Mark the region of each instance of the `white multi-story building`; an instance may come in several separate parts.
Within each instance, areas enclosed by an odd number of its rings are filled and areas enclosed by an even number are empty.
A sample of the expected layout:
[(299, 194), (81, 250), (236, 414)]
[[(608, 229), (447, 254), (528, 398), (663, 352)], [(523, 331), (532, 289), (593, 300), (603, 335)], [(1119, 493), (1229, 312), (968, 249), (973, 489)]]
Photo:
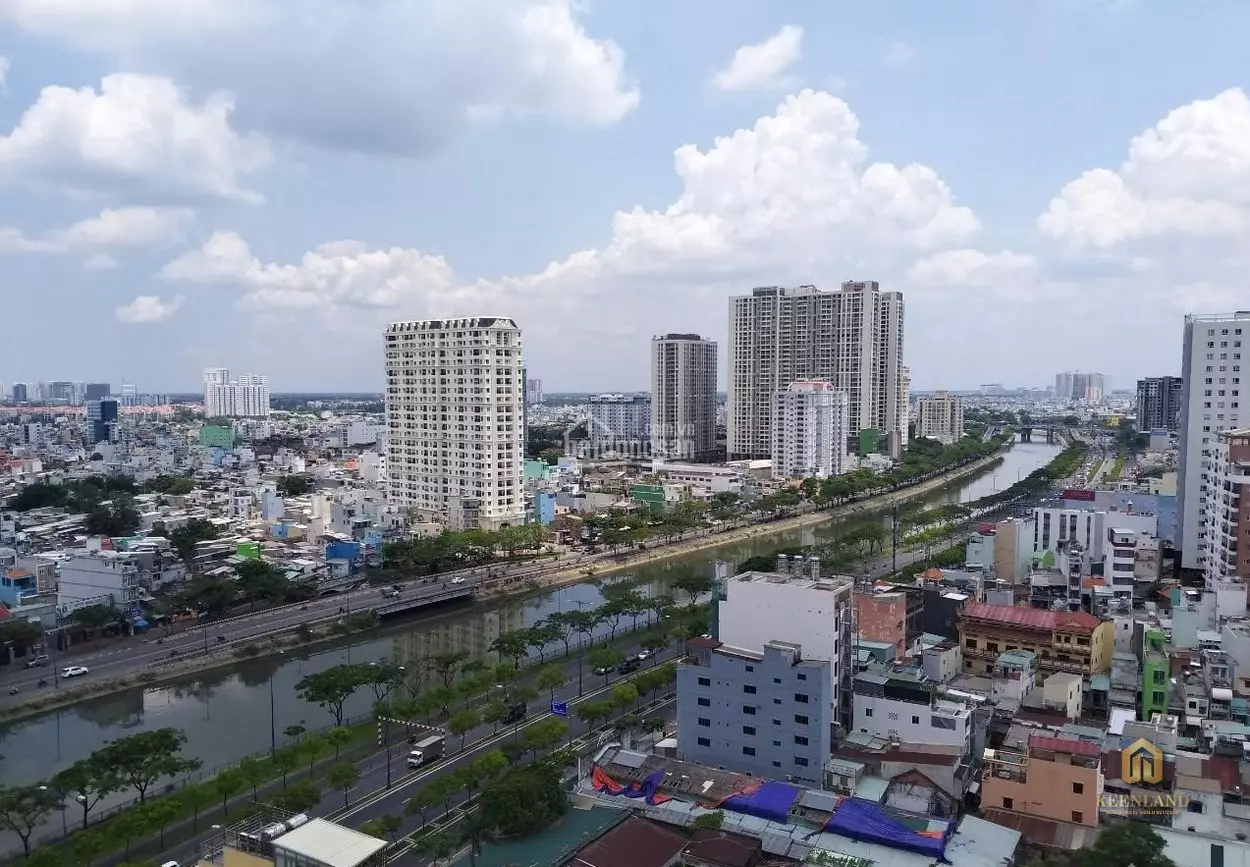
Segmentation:
[(1250, 335), (1250, 310), (1232, 313), (1207, 315), (1192, 314), (1185, 316), (1182, 365), (1183, 392), (1179, 417), (1179, 430), (1177, 540), (1182, 569), (1202, 569), (1203, 539), (1214, 531), (1217, 516), (1207, 513), (1204, 499), (1212, 484), (1203, 463), (1212, 456), (1212, 446), (1219, 432), (1240, 429), (1250, 417), (1240, 410), (1240, 377), (1243, 340)]
[(730, 298), (728, 402), (728, 452), (731, 459), (768, 457), (772, 446), (771, 424), (774, 393), (799, 380), (826, 380), (848, 396), (848, 432), (853, 436), (866, 429), (880, 430), (897, 456), (906, 438), (906, 373), (903, 365), (904, 329), (904, 305), (902, 293), (881, 291), (878, 282), (845, 282), (838, 291), (822, 291), (813, 286), (755, 288), (750, 295)]
[(525, 379), (526, 399), (527, 405), (533, 405), (542, 404), (544, 400), (543, 384), (541, 379), (533, 378)]
[[(1250, 513), (1245, 510), (1242, 503), (1243, 496), (1250, 496), (1250, 429), (1219, 431), (1208, 447), (1209, 455), (1204, 459), (1202, 476), (1205, 487), (1200, 496), (1200, 513), (1208, 521), (1205, 532), (1199, 538), (1199, 559), (1206, 589), (1225, 599), (1240, 586), (1240, 595), (1245, 595), (1245, 583), (1250, 574), (1250, 551), (1240, 549), (1239, 540), (1250, 535)], [(1245, 616), (1245, 610), (1229, 611), (1226, 606), (1219, 616)]]
[(386, 459), (388, 500), (394, 505), (411, 511), (422, 521), (440, 521), (454, 529), (477, 528), (491, 530), (524, 522), (523, 461), (525, 389), (521, 331), (513, 320), (502, 316), (395, 322), (385, 331), (384, 344), (387, 384), (385, 407), (388, 430)]
[(832, 383), (820, 381), (798, 381), (774, 395), (774, 414), (771, 425), (773, 441), (771, 452), (773, 477), (781, 479), (836, 476), (849, 471), (847, 416), (848, 400), (844, 393), (836, 391)]
[(946, 699), (933, 692), (933, 684), (902, 676), (868, 671), (858, 674), (854, 680), (853, 730), (858, 733), (877, 734), (908, 745), (940, 744), (959, 748), (961, 756), (969, 755), (972, 747), (975, 721), (972, 707), (966, 702)]
[(651, 401), (648, 395), (603, 394), (590, 397), (587, 422), (588, 435), (597, 455), (603, 450), (615, 448), (620, 450), (631, 445), (649, 444), (651, 436)]
[(204, 411), (207, 418), (219, 417), (238, 418), (267, 417), (270, 413), (270, 392), (267, 376), (247, 375), (231, 380), (229, 369), (211, 368), (204, 371)]
[(849, 680), (851, 676), (853, 585), (849, 579), (820, 578), (818, 560), (795, 566), (797, 574), (778, 572), (747, 572), (725, 579), (725, 599), (718, 603), (719, 640), (734, 647), (762, 647), (774, 639), (766, 636), (782, 634), (788, 642), (802, 645), (805, 658), (831, 661), (831, 717), (845, 726), (849, 724)]
[(716, 447), (716, 420), (717, 344), (696, 334), (668, 334), (653, 338), (651, 356), (651, 411), (650, 432), (652, 457), (666, 460), (704, 460), (712, 456)]
[(944, 444), (951, 444), (962, 438), (964, 431), (964, 409), (962, 397), (949, 395), (945, 392), (938, 392), (931, 397), (921, 398), (917, 401), (916, 436), (933, 438)]
[(1107, 513), (1099, 510), (1073, 509), (1046, 507), (1035, 507), (1033, 513), (1033, 553), (1057, 553), (1074, 545), (1087, 552), (1093, 562), (1103, 559), (1106, 534)]

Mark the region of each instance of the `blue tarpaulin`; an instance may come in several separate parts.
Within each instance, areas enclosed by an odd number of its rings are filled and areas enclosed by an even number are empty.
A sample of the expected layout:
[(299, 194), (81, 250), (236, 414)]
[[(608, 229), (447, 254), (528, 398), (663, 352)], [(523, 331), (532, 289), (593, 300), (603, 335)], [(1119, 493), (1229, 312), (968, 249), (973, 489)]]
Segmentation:
[(800, 789), (787, 784), (773, 781), (768, 781), (729, 796), (717, 806), (728, 810), (784, 823), (800, 793)]
[[(916, 830), (894, 815), (881, 805), (864, 799), (844, 798), (840, 802), (826, 824), (823, 830), (856, 840), (914, 852), (943, 860), (945, 845), (953, 827), (953, 823), (936, 823), (941, 826), (938, 830)], [(932, 820), (920, 820), (933, 825)]]

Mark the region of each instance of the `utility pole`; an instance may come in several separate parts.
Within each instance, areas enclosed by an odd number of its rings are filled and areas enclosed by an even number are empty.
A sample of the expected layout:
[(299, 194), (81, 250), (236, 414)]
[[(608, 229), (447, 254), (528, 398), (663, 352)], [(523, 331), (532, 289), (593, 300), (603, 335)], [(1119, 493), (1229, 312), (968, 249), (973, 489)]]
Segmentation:
[(897, 572), (897, 558), (899, 537), (898, 526), (898, 517), (899, 509), (897, 500), (892, 508), (891, 516), (892, 516), (891, 532), (892, 540), (892, 562), (891, 573)]

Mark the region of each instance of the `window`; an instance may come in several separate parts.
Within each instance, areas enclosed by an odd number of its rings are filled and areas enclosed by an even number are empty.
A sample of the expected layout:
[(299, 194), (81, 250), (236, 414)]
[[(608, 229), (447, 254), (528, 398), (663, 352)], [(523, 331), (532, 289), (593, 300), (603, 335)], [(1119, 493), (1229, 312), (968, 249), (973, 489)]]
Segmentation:
[(919, 725), (920, 721), (920, 717), (916, 715), (912, 715), (911, 720), (913, 725)]
[(754, 747), (747, 746), (743, 746), (742, 751), (743, 755), (749, 756), (753, 756), (757, 753)]
[(797, 703), (809, 703), (809, 696), (804, 693), (794, 693), (794, 701)]
[(1083, 823), (1083, 813), (1080, 811), (1072, 811), (1071, 818), (1072, 822), (1079, 824)]
[(1203, 813), (1204, 804), (1201, 800), (1193, 799), (1191, 797), (1187, 805), (1187, 811), (1200, 814)]
[(756, 733), (756, 728), (753, 726), (748, 726), (744, 725), (742, 728), (743, 735), (754, 736)]
[(955, 719), (946, 717), (931, 716), (931, 727), (936, 729), (953, 730), (957, 728)]
[(749, 684), (743, 686), (743, 692), (746, 694), (756, 694), (757, 692), (756, 686)]
[(1013, 799), (1010, 797), (1004, 797), (1002, 805), (1004, 809), (1013, 809)]
[(773, 700), (774, 705), (780, 705), (782, 704), (782, 700), (781, 698), (775, 697)]
[(782, 682), (781, 678), (777, 677), (773, 677), (773, 683), (776, 684), (781, 684)]
[(748, 705), (744, 705), (742, 709), (743, 714), (748, 715), (756, 715), (757, 710), (755, 706)]
[(698, 697), (697, 702), (698, 706), (705, 707), (710, 707), (710, 699), (706, 697)]
[(698, 717), (697, 722), (698, 726), (703, 727), (710, 727), (710, 718)]
[(1079, 782), (1072, 782), (1072, 788), (1073, 794), (1083, 794), (1083, 783)]
[(710, 678), (706, 677), (699, 677), (697, 681), (699, 686), (711, 686)]
[[(809, 717), (806, 715), (796, 714), (794, 717), (794, 723), (801, 725), (805, 725), (809, 724)], [(867, 709), (866, 714), (871, 717), (871, 709)]]
[(873, 709), (871, 708), (866, 708), (865, 711), (865, 716), (868, 717), (872, 717), (873, 715)]
[(697, 740), (698, 745), (704, 747), (710, 747), (710, 738), (700, 737)]
[(754, 671), (754, 666), (750, 665), (746, 665), (745, 667), (745, 671), (749, 673), (753, 673)]
[(797, 679), (801, 681), (805, 681), (807, 679), (807, 675), (804, 673), (800, 673), (797, 675)]
[(796, 745), (807, 746), (809, 745), (809, 739), (805, 736), (797, 735), (793, 738)]
[(779, 768), (782, 766), (780, 761), (773, 761), (772, 764), (775, 767)]

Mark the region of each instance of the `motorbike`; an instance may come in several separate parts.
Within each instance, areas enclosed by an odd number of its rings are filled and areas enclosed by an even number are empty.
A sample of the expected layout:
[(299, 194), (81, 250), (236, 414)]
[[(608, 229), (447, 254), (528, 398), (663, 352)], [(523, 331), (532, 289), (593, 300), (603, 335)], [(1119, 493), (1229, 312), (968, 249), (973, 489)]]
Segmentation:
[(308, 606), (307, 604), (302, 604), (301, 606), (301, 610), (307, 610)]
[(15, 686), (10, 688), (9, 695), (15, 695), (19, 693), (19, 688)]
[(38, 682), (38, 686), (40, 687), (44, 687), (48, 684), (46, 679), (40, 679)]
[(224, 643), (228, 640), (225, 635), (221, 635), (219, 634), (216, 639), (218, 643)]

